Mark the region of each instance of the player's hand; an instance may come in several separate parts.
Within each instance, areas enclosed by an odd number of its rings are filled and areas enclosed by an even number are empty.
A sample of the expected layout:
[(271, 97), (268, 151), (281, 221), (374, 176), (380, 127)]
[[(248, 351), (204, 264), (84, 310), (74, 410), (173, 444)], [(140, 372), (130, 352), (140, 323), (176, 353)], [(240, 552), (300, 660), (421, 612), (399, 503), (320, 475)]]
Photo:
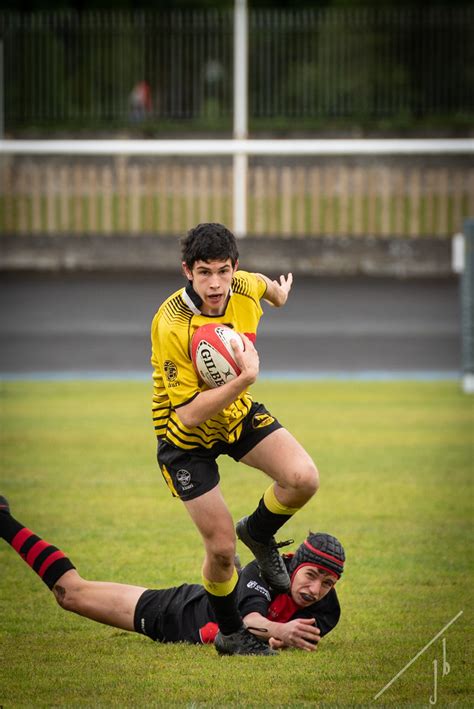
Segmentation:
[(231, 340), (231, 344), (233, 351), (235, 360), (241, 371), (239, 378), (241, 378), (245, 381), (247, 386), (254, 383), (256, 381), (259, 371), (259, 356), (257, 351), (250, 339), (244, 333), (239, 333), (244, 343), (244, 350), (242, 350), (238, 343), (234, 340)]
[(315, 618), (299, 618), (283, 624), (280, 639), (284, 644), (288, 646), (302, 649), (310, 652), (316, 650), (320, 639), (320, 630), (315, 624)]
[(273, 282), (277, 288), (281, 295), (282, 299), (284, 298), (282, 305), (286, 302), (287, 298), (292, 286), (293, 280), (293, 276), (291, 272), (286, 275), (286, 277), (283, 275), (280, 276), (279, 282), (275, 280)]
[(272, 649), (278, 650), (287, 647), (283, 641), (273, 637), (272, 636), (269, 640), (269, 644)]
[(268, 302), (277, 307), (283, 306), (286, 302), (293, 283), (293, 276), (291, 272), (287, 274), (287, 276), (281, 274), (279, 280), (267, 280), (267, 292), (264, 297)]

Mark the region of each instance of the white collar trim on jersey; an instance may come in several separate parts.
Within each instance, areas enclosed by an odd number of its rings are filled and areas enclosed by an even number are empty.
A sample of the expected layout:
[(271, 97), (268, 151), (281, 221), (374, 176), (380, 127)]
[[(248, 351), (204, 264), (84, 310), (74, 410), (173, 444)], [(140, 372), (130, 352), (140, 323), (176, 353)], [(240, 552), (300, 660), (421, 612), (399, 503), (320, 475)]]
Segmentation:
[[(182, 295), (183, 300), (190, 309), (195, 315), (199, 315), (203, 313), (197, 306), (190, 295), (187, 288), (183, 288)], [(229, 290), (229, 298), (233, 293), (231, 287)], [(193, 290), (192, 292), (198, 297)]]
[(186, 290), (186, 288), (183, 288), (182, 295), (183, 300), (190, 309), (195, 315), (199, 315), (202, 313), (201, 312), (194, 303), (189, 295)]

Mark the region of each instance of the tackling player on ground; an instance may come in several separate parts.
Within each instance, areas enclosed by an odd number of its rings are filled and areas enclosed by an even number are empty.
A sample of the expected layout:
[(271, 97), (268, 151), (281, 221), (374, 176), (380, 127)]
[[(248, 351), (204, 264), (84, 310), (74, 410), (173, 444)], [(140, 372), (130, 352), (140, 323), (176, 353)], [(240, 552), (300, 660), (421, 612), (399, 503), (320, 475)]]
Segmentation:
[[(6, 499), (0, 495), (0, 534), (38, 575), (53, 593), (58, 604), (64, 609), (104, 624), (143, 634), (154, 640), (162, 642), (212, 643), (219, 631), (208, 594), (202, 586), (195, 584), (183, 584), (179, 587), (157, 590), (117, 583), (89, 581), (81, 577), (70, 560), (62, 551), (42, 539), (12, 516)], [(336, 583), (343, 571), (345, 558), (344, 551), (339, 541), (329, 534), (310, 534), (294, 554), (285, 555), (284, 564), (291, 576), (291, 590), (285, 594), (275, 593), (262, 579), (256, 562), (251, 562), (240, 573), (237, 589), (238, 608), (249, 631), (250, 641), (246, 645), (244, 654), (261, 654), (261, 647), (264, 643), (269, 654), (275, 654), (275, 648), (293, 647), (308, 651), (317, 649), (320, 638), (334, 628), (340, 618), (340, 608), (335, 588)]]
[[(191, 230), (183, 241), (182, 267), (188, 283), (164, 302), (153, 319), (151, 334), (154, 375), (153, 419), (158, 442), (158, 461), (163, 475), (173, 495), (183, 501), (203, 540), (205, 556), (202, 572), (203, 584), (220, 629), (215, 641), (218, 652), (226, 654), (255, 654), (255, 637), (245, 629), (238, 607), (236, 590), (238, 577), (234, 564), (235, 550), (235, 533), (232, 518), (220, 490), (217, 457), (224, 454), (266, 473), (274, 482), (267, 488), (253, 513), (236, 524), (237, 535), (251, 550), (257, 559), (263, 578), (275, 592), (286, 593), (290, 587), (289, 576), (273, 536), (314, 494), (318, 487), (318, 470), (309, 455), (295, 439), (261, 404), (254, 402), (247, 389), (258, 379), (259, 359), (254, 345), (259, 321), (262, 314), (261, 298), (278, 308), (285, 304), (292, 285), (292, 275), (283, 276), (277, 281), (260, 274), (239, 270), (237, 245), (234, 235), (221, 224), (206, 223)], [(234, 357), (241, 371), (239, 377), (211, 390), (200, 381), (193, 367), (190, 355), (191, 338), (197, 327), (212, 322), (228, 325), (243, 336), (245, 351), (234, 348)], [(269, 646), (261, 643), (260, 654), (269, 654)]]

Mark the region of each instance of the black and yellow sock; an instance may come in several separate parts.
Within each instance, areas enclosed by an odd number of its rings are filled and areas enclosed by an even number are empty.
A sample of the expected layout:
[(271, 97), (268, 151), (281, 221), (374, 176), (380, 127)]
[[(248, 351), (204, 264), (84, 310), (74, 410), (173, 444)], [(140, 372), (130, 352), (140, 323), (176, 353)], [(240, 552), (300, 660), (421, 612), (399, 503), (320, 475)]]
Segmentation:
[(203, 576), (203, 584), (207, 592), (208, 598), (215, 615), (217, 624), (220, 630), (225, 636), (238, 631), (243, 625), (242, 620), (237, 608), (237, 589), (238, 575), (236, 569), (234, 568), (233, 576), (228, 581), (222, 582), (216, 582), (210, 581)]
[(75, 567), (62, 551), (43, 540), (15, 519), (9, 512), (8, 505), (1, 505), (0, 510), (0, 536), (4, 538), (30, 567), (36, 572), (51, 590), (59, 578), (67, 571)]
[(265, 492), (259, 503), (258, 508), (248, 517), (247, 524), (248, 533), (254, 540), (263, 543), (268, 542), (283, 525), (289, 520), (291, 516), (297, 512), (299, 508), (291, 508), (284, 505), (276, 498), (273, 483)]

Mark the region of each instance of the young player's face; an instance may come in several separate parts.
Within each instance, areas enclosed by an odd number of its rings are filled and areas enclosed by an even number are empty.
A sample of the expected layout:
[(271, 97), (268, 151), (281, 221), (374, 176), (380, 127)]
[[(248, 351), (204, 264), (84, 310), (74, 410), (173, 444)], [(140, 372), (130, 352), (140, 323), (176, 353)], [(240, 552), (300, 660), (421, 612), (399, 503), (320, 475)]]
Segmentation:
[(237, 263), (234, 268), (230, 258), (224, 261), (196, 261), (191, 270), (183, 263), (183, 269), (185, 274), (188, 279), (192, 280), (194, 290), (201, 298), (203, 302), (201, 309), (202, 313), (206, 315), (219, 315), (223, 313), (225, 309), (233, 275), (237, 267)]
[(297, 570), (293, 578), (291, 589), (291, 595), (296, 604), (301, 607), (306, 607), (325, 597), (336, 583), (336, 578), (330, 574), (314, 566), (303, 566)]

